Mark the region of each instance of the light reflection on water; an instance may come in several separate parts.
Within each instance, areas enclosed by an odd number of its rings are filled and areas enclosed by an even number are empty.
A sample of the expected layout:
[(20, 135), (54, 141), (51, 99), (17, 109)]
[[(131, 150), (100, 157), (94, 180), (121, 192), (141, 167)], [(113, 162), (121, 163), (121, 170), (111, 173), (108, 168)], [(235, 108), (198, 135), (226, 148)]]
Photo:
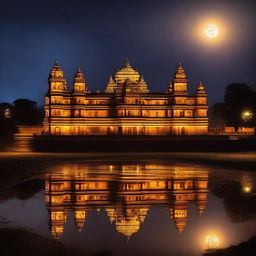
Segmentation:
[[(31, 198), (24, 201), (15, 199), (4, 202), (0, 206), (2, 210), (1, 216), (8, 220), (12, 221), (14, 225), (24, 227), (38, 233), (58, 239), (65, 243), (93, 253), (103, 251), (109, 251), (116, 255), (199, 255), (205, 248), (204, 239), (210, 232), (219, 236), (221, 246), (226, 246), (247, 239), (255, 229), (255, 209), (250, 209), (246, 212), (240, 209), (239, 205), (249, 203), (254, 199), (253, 189), (255, 178), (251, 173), (213, 170), (201, 166), (183, 165), (185, 164), (121, 163), (116, 162), (103, 164), (74, 164), (58, 166), (50, 169), (44, 177), (44, 192), (37, 193)], [(230, 205), (230, 201), (236, 201), (237, 197), (241, 202), (237, 201), (238, 209), (234, 209), (235, 203)], [(243, 190), (244, 184), (250, 184), (250, 192)]]
[[(117, 231), (125, 236), (127, 242), (132, 235), (138, 232), (148, 213), (149, 207), (156, 206), (160, 206), (167, 209), (170, 214), (170, 218), (174, 221), (177, 231), (181, 234), (184, 230), (186, 225), (188, 213), (188, 204), (193, 202), (196, 206), (199, 214), (203, 214), (207, 203), (208, 183), (208, 171), (193, 168), (179, 167), (174, 167), (170, 169), (165, 169), (165, 166), (147, 165), (124, 165), (118, 166), (109, 165), (95, 166), (93, 170), (88, 166), (65, 166), (58, 171), (48, 174), (45, 182), (46, 204), (49, 211), (50, 219), (50, 227), (52, 235), (58, 239), (61, 237), (68, 213), (73, 209), (74, 215), (74, 221), (78, 231), (82, 231), (87, 216), (93, 207), (99, 211), (105, 210), (110, 222), (113, 223)], [(157, 168), (158, 172), (154, 173)]]

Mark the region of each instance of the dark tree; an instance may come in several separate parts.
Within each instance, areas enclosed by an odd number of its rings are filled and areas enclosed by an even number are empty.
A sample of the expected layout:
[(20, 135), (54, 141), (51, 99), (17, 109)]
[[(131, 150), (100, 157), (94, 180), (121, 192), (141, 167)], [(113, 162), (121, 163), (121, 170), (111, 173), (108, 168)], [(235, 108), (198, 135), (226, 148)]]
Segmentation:
[(226, 115), (227, 115), (226, 111), (226, 107), (225, 103), (215, 103), (211, 109), (210, 107), (210, 123), (212, 127), (224, 127), (226, 124)]
[(41, 123), (43, 119), (43, 111), (41, 108), (37, 107), (37, 103), (33, 101), (26, 99), (19, 99), (15, 101), (14, 100), (13, 106), (14, 104), (14, 117), (18, 124), (21, 125), (37, 125)]
[[(241, 83), (233, 83), (228, 85), (225, 91), (224, 99), (224, 103), (216, 103), (213, 107), (213, 121), (215, 117), (218, 120), (223, 120), (227, 126), (233, 126), (237, 131), (239, 127), (251, 127), (255, 126), (255, 122), (256, 118), (255, 114), (256, 106), (256, 93), (247, 84)], [(250, 113), (252, 114), (248, 118), (244, 118), (242, 114), (246, 112)]]
[(255, 97), (255, 93), (248, 85), (241, 83), (234, 83), (229, 85), (226, 89), (224, 99), (226, 107), (226, 117), (228, 125), (233, 126), (234, 126), (236, 130), (241, 126), (253, 126), (253, 118), (250, 119), (252, 120), (244, 120), (242, 116), (242, 113), (246, 111), (251, 111), (249, 112), (255, 113), (255, 103), (256, 99)]

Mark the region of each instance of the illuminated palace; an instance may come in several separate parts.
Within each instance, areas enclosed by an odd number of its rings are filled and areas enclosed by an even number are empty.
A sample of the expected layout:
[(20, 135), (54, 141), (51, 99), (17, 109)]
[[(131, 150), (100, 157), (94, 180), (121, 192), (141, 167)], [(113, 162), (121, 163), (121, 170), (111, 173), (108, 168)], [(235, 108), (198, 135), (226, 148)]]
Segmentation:
[(46, 204), (49, 214), (49, 228), (54, 238), (60, 239), (64, 231), (64, 226), (68, 216), (72, 211), (74, 215), (74, 223), (80, 233), (86, 224), (86, 219), (89, 213), (94, 210), (101, 211), (105, 211), (111, 224), (115, 226), (116, 230), (128, 239), (139, 230), (152, 206), (156, 206), (161, 207), (169, 211), (170, 217), (174, 222), (179, 234), (183, 231), (186, 224), (188, 213), (188, 203), (196, 203), (199, 215), (203, 214), (207, 203), (208, 185), (208, 173), (205, 169), (180, 166), (168, 167), (161, 165), (143, 164), (145, 165), (95, 165), (92, 169), (92, 166), (80, 165), (66, 165), (61, 167), (47, 175), (45, 183)]
[(58, 63), (55, 63), (49, 74), (49, 86), (45, 101), (45, 109), (44, 134), (65, 135), (186, 135), (205, 134), (208, 132), (207, 101), (207, 96), (204, 85), (200, 81), (195, 96), (188, 95), (188, 87), (187, 78), (183, 68), (179, 65), (170, 84), (168, 89), (162, 93), (150, 93), (144, 78), (133, 68), (127, 60), (124, 66), (116, 72), (114, 76), (110, 76), (109, 80), (103, 92), (92, 92), (87, 88), (84, 74), (79, 68), (74, 78), (74, 83), (72, 92), (68, 87), (62, 70)]

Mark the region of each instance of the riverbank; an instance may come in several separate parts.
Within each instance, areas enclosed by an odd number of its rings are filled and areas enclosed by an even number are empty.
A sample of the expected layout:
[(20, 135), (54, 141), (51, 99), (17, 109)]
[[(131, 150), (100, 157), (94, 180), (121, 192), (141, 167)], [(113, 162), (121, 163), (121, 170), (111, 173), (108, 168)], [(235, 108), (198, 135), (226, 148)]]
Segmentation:
[(63, 245), (60, 241), (55, 240), (47, 238), (31, 232), (21, 229), (0, 228), (0, 256), (22, 256), (20, 255), (28, 256), (35, 256), (33, 255), (42, 256), (85, 256), (89, 254), (71, 247)]
[(134, 152), (135, 148), (137, 152), (228, 152), (251, 151), (256, 151), (256, 140), (254, 136), (238, 136), (196, 135), (192, 136), (186, 135), (188, 136), (35, 136), (32, 141), (32, 149), (36, 152)]

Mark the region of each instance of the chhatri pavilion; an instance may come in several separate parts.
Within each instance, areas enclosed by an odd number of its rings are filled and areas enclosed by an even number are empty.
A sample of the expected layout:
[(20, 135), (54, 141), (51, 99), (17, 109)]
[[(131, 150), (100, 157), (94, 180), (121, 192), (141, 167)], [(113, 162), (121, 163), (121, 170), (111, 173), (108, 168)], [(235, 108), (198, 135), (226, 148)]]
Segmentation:
[(49, 84), (48, 91), (45, 98), (45, 108), (44, 133), (54, 135), (189, 135), (206, 134), (208, 131), (207, 100), (207, 96), (204, 85), (200, 81), (194, 95), (188, 95), (188, 84), (187, 77), (182, 66), (178, 65), (168, 89), (164, 92), (156, 93), (150, 92), (146, 82), (141, 74), (131, 66), (128, 60), (122, 68), (116, 72), (114, 76), (111, 75), (103, 92), (91, 92), (87, 86), (85, 76), (79, 68), (74, 78), (72, 90), (68, 88), (67, 83), (62, 70), (58, 63), (55, 63), (49, 74)]

